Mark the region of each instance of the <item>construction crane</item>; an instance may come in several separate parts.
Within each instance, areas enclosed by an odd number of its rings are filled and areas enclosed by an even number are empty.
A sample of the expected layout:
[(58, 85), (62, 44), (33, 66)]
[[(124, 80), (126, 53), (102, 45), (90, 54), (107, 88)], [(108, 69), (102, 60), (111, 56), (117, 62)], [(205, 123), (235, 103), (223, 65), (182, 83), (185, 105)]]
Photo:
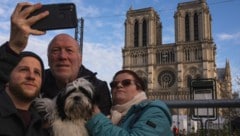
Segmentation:
[(80, 47), (81, 53), (82, 55), (83, 49), (83, 32), (84, 24), (84, 20), (85, 19), (81, 18), (79, 19), (78, 20), (78, 24), (76, 28), (75, 29), (75, 38), (78, 42)]

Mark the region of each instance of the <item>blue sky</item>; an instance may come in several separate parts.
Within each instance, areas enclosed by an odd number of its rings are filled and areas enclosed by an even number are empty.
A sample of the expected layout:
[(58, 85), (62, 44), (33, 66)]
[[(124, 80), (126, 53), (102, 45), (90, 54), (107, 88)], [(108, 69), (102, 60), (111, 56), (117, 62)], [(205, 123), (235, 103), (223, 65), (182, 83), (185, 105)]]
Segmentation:
[[(190, 0), (37, 0), (28, 0), (29, 2), (34, 3), (40, 2), (44, 4), (63, 2), (73, 2), (77, 7), (77, 14), (78, 18), (83, 17), (85, 21), (84, 32), (83, 63), (88, 68), (98, 73), (98, 77), (109, 82), (110, 82), (112, 77), (115, 72), (122, 68), (122, 49), (124, 46), (124, 22), (126, 18), (126, 13), (131, 6), (134, 9), (153, 7), (158, 13), (163, 26), (163, 43), (174, 43), (174, 19), (173, 17), (177, 7), (177, 3), (189, 1)], [(216, 57), (217, 67), (220, 68), (225, 67), (225, 63), (227, 59), (230, 61), (231, 70), (234, 84), (234, 90), (240, 88), (235, 85), (235, 77), (240, 75), (240, 61), (239, 57), (240, 51), (240, 0), (207, 0), (208, 5), (212, 16), (212, 32), (215, 43), (217, 47), (217, 53)], [(48, 43), (55, 34), (62, 33), (68, 33), (74, 36), (74, 29), (64, 29), (66, 30), (49, 31), (43, 36), (31, 36), (26, 50), (30, 50), (35, 52), (40, 55), (43, 59), (46, 67), (48, 67), (46, 52)], [(18, 2), (24, 2), (21, 0), (0, 0), (0, 39), (3, 43), (9, 39), (10, 23), (10, 17), (13, 10)]]

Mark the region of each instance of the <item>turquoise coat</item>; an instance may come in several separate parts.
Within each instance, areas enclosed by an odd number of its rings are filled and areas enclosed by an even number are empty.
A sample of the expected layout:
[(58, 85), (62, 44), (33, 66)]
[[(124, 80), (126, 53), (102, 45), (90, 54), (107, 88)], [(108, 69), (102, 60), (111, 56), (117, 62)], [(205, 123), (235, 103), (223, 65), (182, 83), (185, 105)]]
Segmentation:
[(112, 124), (111, 120), (102, 114), (101, 113), (94, 116), (86, 123), (86, 126), (90, 134), (90, 135), (95, 136), (172, 136), (171, 125), (172, 121), (170, 113), (168, 107), (162, 102), (158, 100), (150, 101), (146, 100), (148, 101), (144, 101), (137, 105), (132, 106), (127, 113), (122, 119), (119, 125), (117, 126)]

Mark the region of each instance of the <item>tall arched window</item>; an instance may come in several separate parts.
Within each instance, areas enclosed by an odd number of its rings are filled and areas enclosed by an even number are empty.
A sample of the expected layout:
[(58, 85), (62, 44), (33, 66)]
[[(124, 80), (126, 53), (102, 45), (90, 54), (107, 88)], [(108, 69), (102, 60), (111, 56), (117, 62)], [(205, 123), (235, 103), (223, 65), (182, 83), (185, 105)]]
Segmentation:
[(194, 16), (194, 39), (195, 41), (199, 40), (199, 28), (198, 30), (199, 25), (198, 22), (199, 24), (198, 17), (197, 13), (195, 13)]
[(186, 14), (185, 19), (185, 40), (188, 41), (190, 40), (190, 31), (189, 28), (190, 30), (189, 20), (189, 16), (190, 15)]
[(139, 33), (138, 28), (139, 24), (137, 20), (136, 19), (134, 26), (134, 47), (138, 47), (139, 45), (138, 40), (139, 42), (139, 36), (138, 38)]
[(148, 36), (147, 31), (147, 24), (146, 20), (143, 20), (142, 29), (142, 44), (143, 46), (147, 46), (147, 34)]

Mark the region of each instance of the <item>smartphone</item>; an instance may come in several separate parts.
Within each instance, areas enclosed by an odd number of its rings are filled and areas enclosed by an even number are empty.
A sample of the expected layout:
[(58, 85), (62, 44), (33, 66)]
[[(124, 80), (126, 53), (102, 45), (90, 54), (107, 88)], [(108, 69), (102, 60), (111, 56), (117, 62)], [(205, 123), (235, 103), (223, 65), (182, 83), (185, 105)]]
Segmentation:
[(29, 18), (30, 17), (33, 16), (45, 11), (49, 11), (49, 15), (46, 17), (40, 20), (31, 26), (33, 29), (37, 29), (42, 31), (59, 29), (74, 28), (76, 28), (78, 23), (78, 21), (76, 11), (76, 7), (74, 3), (60, 3), (58, 4), (50, 4), (44, 5), (39, 9), (30, 14)]

